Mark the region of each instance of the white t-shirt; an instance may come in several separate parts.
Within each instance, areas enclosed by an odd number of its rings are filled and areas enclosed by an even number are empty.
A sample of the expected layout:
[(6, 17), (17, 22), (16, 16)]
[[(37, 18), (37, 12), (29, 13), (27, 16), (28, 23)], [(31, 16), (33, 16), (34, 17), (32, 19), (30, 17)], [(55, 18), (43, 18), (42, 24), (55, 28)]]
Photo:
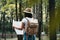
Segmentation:
[(25, 26), (24, 33), (26, 28), (27, 28), (28, 24), (27, 18), (29, 20), (29, 23), (32, 18), (30, 18), (26, 17), (26, 18), (23, 18), (22, 21), (25, 25), (24, 28)]
[[(22, 22), (26, 25), (24, 26), (26, 30), (27, 25), (28, 27), (28, 23), (27, 19), (28, 19), (30, 23), (33, 22), (37, 23), (39, 21), (36, 19), (30, 18), (26, 17), (27, 18), (24, 18), (23, 17)], [(23, 31), (25, 32), (25, 30)]]

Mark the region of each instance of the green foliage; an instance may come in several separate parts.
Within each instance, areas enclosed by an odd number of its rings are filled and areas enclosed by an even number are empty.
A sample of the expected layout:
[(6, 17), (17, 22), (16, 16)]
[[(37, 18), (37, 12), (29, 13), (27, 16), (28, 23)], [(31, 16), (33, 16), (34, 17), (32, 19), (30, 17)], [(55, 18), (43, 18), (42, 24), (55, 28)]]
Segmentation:
[(39, 4), (40, 2), (40, 0), (28, 0), (28, 5), (31, 6), (36, 5), (34, 4)]
[(56, 0), (56, 7), (60, 7), (60, 0)]
[(11, 4), (15, 3), (15, 0), (7, 0), (7, 4)]
[(59, 19), (60, 15), (60, 0), (56, 0), (56, 10), (55, 8), (56, 15), (56, 19), (58, 25), (60, 22), (60, 17)]
[(28, 5), (26, 6), (31, 7), (36, 4), (39, 4), (41, 0), (22, 0), (22, 3), (27, 4), (24, 6)]

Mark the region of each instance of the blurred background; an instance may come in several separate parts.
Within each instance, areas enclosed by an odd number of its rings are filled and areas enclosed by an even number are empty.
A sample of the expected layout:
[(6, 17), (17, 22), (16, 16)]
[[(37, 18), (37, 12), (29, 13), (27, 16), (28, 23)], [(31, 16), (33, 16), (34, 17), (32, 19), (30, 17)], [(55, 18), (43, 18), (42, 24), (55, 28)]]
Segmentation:
[(17, 40), (17, 36), (13, 28), (12, 29), (12, 24), (13, 20), (19, 21), (18, 20), (18, 18), (20, 22), (24, 16), (23, 12), (25, 9), (25, 8), (29, 7), (27, 8), (32, 8), (33, 12), (32, 10), (33, 14), (33, 17), (37, 19), (38, 19), (39, 25), (39, 27), (38, 32), (36, 36), (36, 40), (60, 40), (60, 0), (0, 0), (0, 40)]

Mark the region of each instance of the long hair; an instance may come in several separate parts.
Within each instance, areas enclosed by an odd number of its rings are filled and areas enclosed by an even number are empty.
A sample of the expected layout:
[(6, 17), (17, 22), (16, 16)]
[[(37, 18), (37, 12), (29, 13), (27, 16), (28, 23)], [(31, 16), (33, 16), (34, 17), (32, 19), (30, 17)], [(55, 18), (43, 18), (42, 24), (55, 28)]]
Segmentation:
[(30, 13), (24, 13), (25, 17), (27, 17), (32, 18), (32, 14)]

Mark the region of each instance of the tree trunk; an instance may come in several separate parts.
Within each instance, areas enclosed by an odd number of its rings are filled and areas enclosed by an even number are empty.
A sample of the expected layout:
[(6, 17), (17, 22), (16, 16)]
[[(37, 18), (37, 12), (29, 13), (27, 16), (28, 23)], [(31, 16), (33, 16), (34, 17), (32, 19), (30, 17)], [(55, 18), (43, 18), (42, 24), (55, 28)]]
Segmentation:
[(21, 21), (23, 17), (22, 14), (22, 0), (20, 0), (19, 3), (19, 17), (20, 21)]
[(49, 34), (50, 40), (57, 40), (56, 35), (56, 24), (55, 20), (56, 22), (55, 15), (55, 0), (49, 0), (49, 14), (50, 18), (49, 25)]
[(41, 3), (37, 5), (37, 7), (36, 11), (37, 11), (36, 15), (39, 15), (37, 16), (39, 25), (38, 34), (39, 40), (41, 40), (41, 36), (42, 24), (42, 0), (39, 2)]
[(17, 0), (15, 0), (15, 4), (16, 12), (16, 21), (18, 21), (17, 9)]
[[(6, 14), (4, 9), (3, 15), (3, 19), (2, 30), (2, 36), (4, 39), (5, 40), (6, 40), (6, 29), (5, 20), (6, 22), (5, 15)], [(3, 8), (6, 4), (6, 0), (3, 0)], [(5, 34), (5, 35), (4, 36), (4, 34)]]

